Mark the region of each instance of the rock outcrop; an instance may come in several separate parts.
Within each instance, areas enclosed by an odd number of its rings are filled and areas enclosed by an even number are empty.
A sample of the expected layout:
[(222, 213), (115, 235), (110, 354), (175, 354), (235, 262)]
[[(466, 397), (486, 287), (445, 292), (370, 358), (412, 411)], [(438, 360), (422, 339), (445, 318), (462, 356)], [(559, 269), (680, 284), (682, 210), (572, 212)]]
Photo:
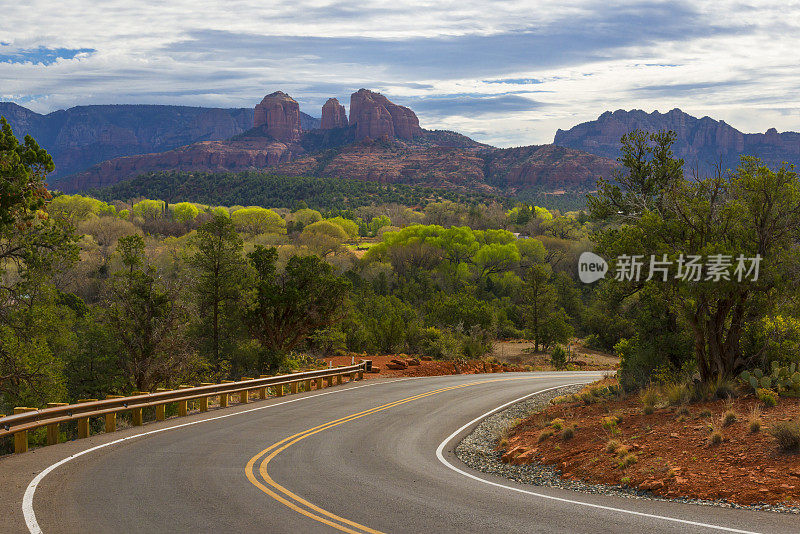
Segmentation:
[(685, 160), (687, 172), (694, 167), (708, 172), (713, 165), (721, 161), (725, 167), (735, 168), (738, 164), (740, 155), (752, 155), (760, 157), (769, 165), (779, 165), (783, 162), (800, 163), (800, 133), (792, 132), (779, 133), (773, 128), (762, 134), (745, 134), (724, 122), (705, 117), (699, 119), (676, 108), (664, 114), (657, 112), (647, 113), (641, 110), (605, 112), (596, 120), (580, 124), (568, 130), (557, 130), (554, 144), (576, 149), (611, 158), (618, 158), (621, 136), (635, 129), (651, 132), (662, 130), (673, 130), (677, 136), (673, 149), (675, 155)]
[(294, 142), (300, 139), (302, 130), (300, 120), (299, 104), (287, 94), (279, 90), (264, 97), (260, 103), (254, 109), (253, 128), (263, 128), (265, 132), (276, 141), (287, 142)]
[(331, 98), (322, 106), (322, 114), (321, 118), (320, 129), (325, 130), (347, 127), (348, 125), (348, 118), (344, 106), (340, 104), (336, 98)]
[(350, 124), (356, 126), (356, 139), (361, 140), (367, 138), (377, 139), (386, 138), (396, 138), (409, 141), (422, 135), (418, 119), (412, 110), (406, 107), (394, 104), (381, 94), (363, 88), (351, 95), (350, 116)]

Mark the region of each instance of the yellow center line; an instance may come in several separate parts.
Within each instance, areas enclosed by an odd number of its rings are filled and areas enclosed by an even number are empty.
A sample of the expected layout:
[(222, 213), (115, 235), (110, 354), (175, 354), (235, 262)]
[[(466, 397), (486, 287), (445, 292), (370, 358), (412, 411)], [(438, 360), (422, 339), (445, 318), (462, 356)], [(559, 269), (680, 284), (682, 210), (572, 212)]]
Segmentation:
[[(528, 379), (543, 377), (522, 376), (478, 381), (459, 385), (442, 388), (395, 401), (325, 423), (288, 437), (259, 452), (250, 459), (245, 468), (245, 473), (249, 481), (265, 493), (279, 502), (305, 516), (344, 532), (355, 534), (361, 534), (365, 532), (372, 534), (382, 534), (381, 532), (336, 515), (309, 502), (279, 484), (270, 477), (267, 471), (267, 467), (270, 461), (287, 448), (307, 437), (341, 424), (381, 411), (416, 400), (443, 392), (470, 386), (501, 381)], [(267, 485), (257, 479), (254, 472), (255, 465), (266, 453), (271, 453), (264, 458), (259, 466), (259, 473)], [(305, 509), (272, 490), (278, 491), (301, 505), (305, 506)], [(334, 523), (331, 519), (350, 526), (361, 530), (353, 530), (338, 523)], [(572, 376), (549, 376), (546, 378), (563, 378)]]

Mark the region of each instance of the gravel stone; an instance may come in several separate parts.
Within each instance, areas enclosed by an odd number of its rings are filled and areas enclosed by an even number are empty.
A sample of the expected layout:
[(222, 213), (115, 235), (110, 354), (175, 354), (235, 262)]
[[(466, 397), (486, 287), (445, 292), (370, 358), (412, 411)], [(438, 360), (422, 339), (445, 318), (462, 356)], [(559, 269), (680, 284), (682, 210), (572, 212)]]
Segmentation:
[(577, 392), (584, 386), (579, 385), (565, 387), (535, 395), (485, 419), (456, 446), (455, 455), (469, 467), (478, 471), (506, 478), (519, 483), (535, 486), (556, 487), (585, 493), (609, 495), (630, 498), (659, 500), (710, 506), (800, 514), (800, 506), (759, 504), (745, 506), (723, 500), (707, 500), (692, 498), (668, 498), (655, 495), (650, 492), (622, 485), (591, 484), (587, 482), (562, 479), (559, 470), (551, 466), (537, 463), (522, 465), (510, 465), (501, 461), (501, 456), (506, 451), (498, 448), (498, 443), (504, 433), (519, 420), (541, 411), (549, 405), (552, 398)]

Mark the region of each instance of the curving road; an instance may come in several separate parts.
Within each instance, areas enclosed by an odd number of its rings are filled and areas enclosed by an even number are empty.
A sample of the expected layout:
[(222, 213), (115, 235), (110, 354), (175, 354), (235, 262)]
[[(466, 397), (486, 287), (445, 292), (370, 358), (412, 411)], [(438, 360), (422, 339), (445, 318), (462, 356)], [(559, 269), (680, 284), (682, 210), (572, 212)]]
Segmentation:
[(0, 482), (5, 492), (0, 508), (0, 532), (90, 533), (223, 532), (427, 532), (436, 533), (489, 532), (518, 533), (545, 532), (800, 532), (798, 516), (586, 494), (524, 485), (470, 470), (451, 453), (455, 445), (486, 413), (537, 391), (595, 379), (591, 373), (509, 373), (368, 381), (159, 423), (42, 449), (27, 454), (0, 459)]

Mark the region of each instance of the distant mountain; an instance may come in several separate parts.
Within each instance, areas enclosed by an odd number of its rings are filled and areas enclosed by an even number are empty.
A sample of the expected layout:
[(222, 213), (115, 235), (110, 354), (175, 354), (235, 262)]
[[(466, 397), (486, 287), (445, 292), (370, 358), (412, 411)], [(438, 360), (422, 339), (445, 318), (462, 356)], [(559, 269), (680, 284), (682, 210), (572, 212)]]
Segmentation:
[(278, 91), (265, 96), (252, 113), (252, 127), (225, 140), (204, 140), (162, 152), (119, 157), (103, 161), (86, 170), (50, 181), (51, 186), (66, 192), (82, 191), (103, 188), (140, 175), (165, 171), (199, 171), (215, 173), (254, 171), (265, 171), (290, 176), (310, 176), (326, 178), (353, 178), (384, 183), (413, 184), (487, 192), (512, 192), (533, 188), (553, 190), (592, 188), (599, 176), (609, 174), (615, 163), (607, 158), (551, 145), (501, 149), (480, 143), (456, 132), (423, 130), (414, 111), (396, 104), (380, 94), (362, 88), (351, 96), (349, 119), (337, 99), (331, 99), (322, 107), (322, 118), (311, 130), (304, 127), (298, 103), (285, 93)]
[[(103, 105), (81, 106), (42, 115), (10, 102), (0, 102), (0, 116), (6, 117), (16, 135), (21, 138), (30, 133), (54, 158), (56, 169), (50, 180), (85, 170), (94, 164), (117, 157), (167, 151), (181, 146), (203, 141), (225, 140), (252, 128), (254, 110), (246, 108), (229, 109), (156, 105)], [(320, 120), (300, 113), (300, 125), (304, 129), (318, 128)]]
[(706, 116), (699, 119), (676, 108), (664, 114), (657, 112), (647, 113), (641, 110), (606, 112), (599, 116), (597, 120), (580, 124), (566, 131), (559, 129), (555, 136), (554, 144), (579, 150), (614, 159), (619, 157), (620, 138), (624, 134), (636, 129), (652, 132), (662, 130), (676, 131), (677, 139), (673, 149), (676, 156), (684, 158), (688, 170), (695, 166), (702, 171), (708, 171), (719, 161), (727, 168), (736, 168), (741, 154), (757, 156), (773, 167), (785, 162), (800, 164), (800, 133), (794, 132), (779, 133), (773, 127), (762, 134), (745, 134), (722, 121), (718, 121)]

